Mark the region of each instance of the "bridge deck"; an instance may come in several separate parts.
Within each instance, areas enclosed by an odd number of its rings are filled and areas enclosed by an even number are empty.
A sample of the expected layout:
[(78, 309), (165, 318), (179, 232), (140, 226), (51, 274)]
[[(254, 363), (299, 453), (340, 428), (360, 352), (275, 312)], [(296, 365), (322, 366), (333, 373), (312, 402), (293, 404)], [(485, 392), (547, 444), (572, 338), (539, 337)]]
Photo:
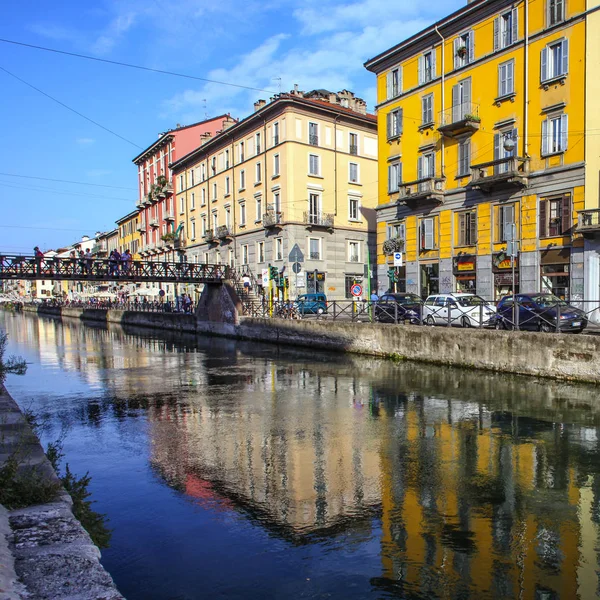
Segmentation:
[(115, 263), (108, 259), (60, 258), (37, 258), (33, 256), (0, 255), (0, 280), (43, 280), (60, 281), (64, 280), (83, 281), (175, 282), (190, 283), (209, 283), (220, 282), (228, 278), (230, 269), (225, 265), (216, 265), (181, 262), (160, 262), (131, 260), (133, 261)]

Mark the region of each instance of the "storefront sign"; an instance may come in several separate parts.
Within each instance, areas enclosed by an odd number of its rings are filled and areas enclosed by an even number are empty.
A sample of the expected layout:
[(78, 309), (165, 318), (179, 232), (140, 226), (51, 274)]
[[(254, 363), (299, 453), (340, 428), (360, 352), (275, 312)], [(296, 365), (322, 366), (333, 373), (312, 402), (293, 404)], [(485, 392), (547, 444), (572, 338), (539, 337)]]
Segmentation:
[[(492, 259), (493, 269), (496, 272), (501, 272), (511, 270), (513, 265), (510, 255), (504, 252), (494, 254)], [(514, 261), (515, 270), (518, 270), (519, 264), (519, 258), (515, 256)]]
[(455, 274), (469, 272), (476, 272), (476, 264), (477, 256), (460, 256), (453, 259), (454, 265), (454, 270)]

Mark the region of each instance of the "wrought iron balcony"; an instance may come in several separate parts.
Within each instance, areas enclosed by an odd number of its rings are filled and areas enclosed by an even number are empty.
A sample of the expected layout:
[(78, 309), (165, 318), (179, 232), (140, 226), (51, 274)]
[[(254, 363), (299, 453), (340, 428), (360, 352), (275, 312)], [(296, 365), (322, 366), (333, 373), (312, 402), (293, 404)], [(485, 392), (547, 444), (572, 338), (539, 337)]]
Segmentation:
[(354, 144), (350, 144), (349, 149), (349, 153), (352, 155), (358, 155), (358, 145)]
[(319, 144), (319, 139), (318, 135), (309, 135), (309, 144), (314, 146), (318, 146)]
[(316, 260), (320, 260), (321, 258), (321, 253), (319, 252), (310, 252), (310, 259)]
[(445, 183), (443, 179), (434, 177), (430, 177), (410, 182), (400, 184), (398, 194), (398, 203), (413, 204), (419, 202), (436, 202), (440, 204), (444, 203), (445, 187)]
[(359, 256), (355, 254), (349, 256), (349, 262), (358, 263), (359, 261)]
[(104, 254), (107, 252), (107, 248), (105, 243), (97, 243), (93, 245), (91, 249), (91, 253), (94, 255)]
[(600, 209), (593, 209), (591, 210), (583, 210), (578, 213), (578, 220), (577, 231), (581, 233), (594, 232), (600, 232)]
[(474, 132), (479, 130), (481, 121), (479, 114), (479, 105), (468, 102), (464, 102), (453, 106), (445, 110), (440, 113), (440, 125), (437, 130), (449, 137), (461, 134)]
[(202, 237), (205, 242), (212, 242), (216, 239), (214, 233), (212, 229), (207, 229), (203, 235)]
[(221, 240), (226, 239), (232, 237), (228, 227), (226, 226), (218, 226), (216, 230), (216, 237)]
[(264, 228), (268, 228), (277, 226), (281, 224), (283, 220), (283, 212), (277, 212), (269, 210), (262, 216), (262, 223)]
[(390, 238), (384, 241), (383, 246), (383, 251), (384, 255), (389, 256), (393, 255), (396, 252), (400, 252), (404, 251), (405, 245), (405, 241), (403, 237), (396, 236), (398, 237)]
[(321, 227), (330, 228), (330, 229), (334, 227), (334, 215), (332, 214), (308, 212), (304, 212), (304, 224), (308, 226), (315, 227)]
[(474, 189), (479, 189), (485, 192), (505, 187), (526, 187), (528, 184), (529, 160), (522, 157), (509, 157), (484, 163), (477, 164), (471, 166), (471, 180), (468, 186)]

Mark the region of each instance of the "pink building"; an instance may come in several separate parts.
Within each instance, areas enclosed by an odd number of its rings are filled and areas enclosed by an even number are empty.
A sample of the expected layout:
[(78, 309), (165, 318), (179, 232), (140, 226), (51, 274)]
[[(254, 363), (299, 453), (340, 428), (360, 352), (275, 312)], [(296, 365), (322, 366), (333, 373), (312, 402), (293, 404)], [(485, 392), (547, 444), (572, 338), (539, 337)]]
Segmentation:
[(201, 145), (201, 136), (208, 134), (212, 137), (237, 121), (227, 114), (187, 126), (181, 126), (160, 134), (158, 140), (133, 159), (138, 168), (139, 196), (137, 206), (139, 213), (139, 223), (138, 227), (141, 237), (139, 254), (146, 260), (155, 258), (160, 259), (160, 255), (174, 250), (175, 245), (172, 240), (163, 241), (163, 235), (175, 231), (176, 205), (173, 193), (175, 182), (169, 165)]

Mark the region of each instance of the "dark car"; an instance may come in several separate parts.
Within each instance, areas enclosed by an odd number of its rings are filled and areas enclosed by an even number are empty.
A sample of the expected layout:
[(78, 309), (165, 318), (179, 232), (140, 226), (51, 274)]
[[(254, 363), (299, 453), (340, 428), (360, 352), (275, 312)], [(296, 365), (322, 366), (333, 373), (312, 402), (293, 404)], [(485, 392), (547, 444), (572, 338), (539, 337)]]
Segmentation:
[(518, 318), (519, 329), (537, 331), (552, 332), (557, 330), (557, 319), (558, 321), (558, 329), (563, 332), (581, 333), (587, 325), (588, 320), (584, 311), (572, 306), (552, 294), (546, 293), (535, 293), (531, 294), (517, 294), (518, 316), (514, 308), (514, 296), (506, 296), (498, 303), (495, 325), (497, 329), (514, 329)]
[(391, 323), (407, 321), (414, 324), (421, 323), (422, 301), (420, 297), (414, 294), (408, 293), (386, 293), (374, 304), (374, 316), (377, 321)]

